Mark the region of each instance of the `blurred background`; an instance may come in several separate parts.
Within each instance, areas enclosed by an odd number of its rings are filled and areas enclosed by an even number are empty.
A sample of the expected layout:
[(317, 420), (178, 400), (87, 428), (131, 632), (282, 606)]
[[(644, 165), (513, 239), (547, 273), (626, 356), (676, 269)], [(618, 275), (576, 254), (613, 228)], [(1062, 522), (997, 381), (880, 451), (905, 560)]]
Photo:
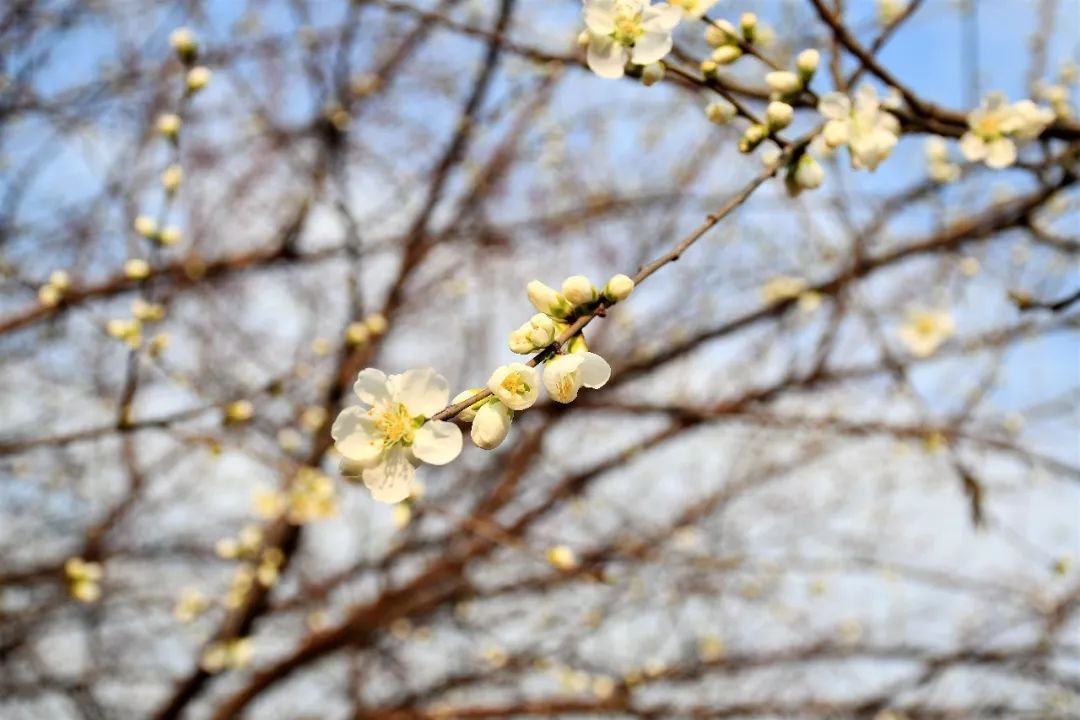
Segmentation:
[[(1080, 352), (1076, 332), (1080, 212), (1075, 137), (1032, 142), (1006, 171), (964, 162), (955, 145), (963, 123), (942, 129), (961, 177), (946, 184), (929, 179), (924, 130), (911, 127), (876, 173), (851, 170), (845, 151), (824, 159), (825, 184), (792, 199), (779, 179), (765, 183), (674, 263), (664, 267), (584, 334), (614, 370), (610, 383), (564, 407), (544, 399), (516, 419), (507, 441), (493, 453), (467, 445), (453, 465), (421, 468), (422, 495), (388, 506), (341, 478), (328, 430), (361, 368), (435, 367), (457, 392), (484, 384), (494, 367), (514, 360), (505, 339), (532, 314), (524, 284), (584, 273), (599, 285), (666, 252), (761, 173), (762, 155), (737, 152), (743, 121), (716, 126), (705, 115), (712, 91), (672, 73), (658, 85), (600, 79), (584, 66), (578, 0), (184, 0), (6, 0), (0, 17), (0, 718), (419, 718), (604, 717), (695, 718), (1080, 718)], [(1075, 109), (1080, 1), (827, 0), (849, 31), (918, 97), (964, 115), (992, 89), (1041, 102), (1057, 86)], [(737, 24), (741, 12), (757, 12), (761, 53), (783, 68), (805, 47), (823, 52), (814, 90), (828, 92), (861, 67), (809, 1), (722, 0), (708, 15)], [(748, 57), (720, 72), (733, 95), (760, 112), (768, 67)], [(683, 20), (669, 60), (693, 75), (709, 51), (702, 21)], [(195, 35), (198, 57), (177, 57), (169, 35), (182, 26)], [(797, 107), (792, 138), (822, 121), (812, 106)], [(185, 91), (194, 64), (211, 71), (205, 89)]]

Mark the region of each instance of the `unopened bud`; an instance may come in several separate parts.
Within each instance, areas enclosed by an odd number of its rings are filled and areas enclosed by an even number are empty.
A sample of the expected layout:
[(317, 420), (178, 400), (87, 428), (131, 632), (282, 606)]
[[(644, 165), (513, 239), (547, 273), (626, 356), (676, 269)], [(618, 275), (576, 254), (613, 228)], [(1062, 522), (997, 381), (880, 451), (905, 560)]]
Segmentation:
[(203, 66), (197, 66), (188, 71), (186, 78), (186, 85), (189, 93), (195, 93), (204, 88), (209, 84), (212, 74), (210, 70)]
[(793, 119), (793, 115), (794, 111), (791, 105), (778, 101), (773, 101), (768, 104), (766, 112), (767, 126), (772, 133), (783, 129), (789, 126)]
[(736, 45), (724, 45), (714, 50), (711, 57), (715, 64), (725, 65), (729, 65), (735, 62), (743, 55), (743, 51)]
[(740, 28), (744, 39), (749, 43), (753, 43), (755, 39), (756, 35), (758, 19), (754, 13), (746, 12), (740, 16)]
[(705, 38), (707, 43), (713, 47), (718, 47), (732, 43), (738, 38), (739, 34), (732, 24), (726, 20), (720, 19), (709, 25), (705, 32)]
[(597, 297), (597, 293), (591, 282), (584, 275), (576, 275), (566, 278), (562, 285), (562, 292), (566, 299), (575, 305), (583, 305), (593, 302)]
[[(463, 422), (472, 422), (481, 406), (486, 402), (486, 399), (477, 402), (469, 406), (464, 410), (459, 413), (456, 417)], [(451, 405), (456, 405), (482, 392), (484, 388), (470, 388), (456, 395), (451, 402)]]
[(181, 27), (172, 31), (169, 38), (169, 43), (183, 63), (190, 64), (195, 60), (198, 52), (198, 44), (194, 33), (186, 27)]
[(158, 132), (165, 137), (169, 139), (174, 140), (178, 137), (182, 124), (180, 116), (173, 113), (166, 113), (159, 116), (156, 124)]
[(738, 146), (739, 151), (745, 154), (751, 152), (768, 136), (769, 132), (766, 126), (759, 124), (753, 124), (748, 127), (743, 136), (740, 140)]
[(803, 51), (797, 56), (796, 62), (796, 66), (804, 84), (808, 82), (816, 72), (820, 61), (820, 53), (815, 49), (811, 48)]
[(726, 124), (734, 118), (737, 112), (735, 107), (730, 102), (724, 101), (715, 101), (709, 103), (705, 109), (706, 115), (710, 122), (720, 125)]
[(767, 74), (765, 78), (767, 83), (772, 90), (782, 96), (787, 96), (797, 94), (802, 88), (802, 83), (798, 75), (789, 71), (774, 71)]
[(617, 274), (609, 280), (604, 289), (605, 298), (612, 303), (622, 301), (629, 297), (634, 289), (635, 285), (634, 281), (626, 275), (622, 274)]
[(642, 84), (648, 87), (658, 83), (663, 80), (665, 73), (665, 66), (661, 62), (656, 62), (645, 66), (642, 72), (641, 78)]

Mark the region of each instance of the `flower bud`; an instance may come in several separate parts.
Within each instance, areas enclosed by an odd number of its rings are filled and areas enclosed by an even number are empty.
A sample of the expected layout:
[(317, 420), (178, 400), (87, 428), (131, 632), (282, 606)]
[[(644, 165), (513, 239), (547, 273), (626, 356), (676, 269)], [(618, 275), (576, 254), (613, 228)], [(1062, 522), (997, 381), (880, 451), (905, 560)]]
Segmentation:
[(588, 30), (582, 30), (579, 34), (576, 39), (577, 44), (581, 47), (588, 47), (590, 40), (590, 35)]
[(733, 63), (743, 55), (743, 51), (738, 46), (732, 45), (725, 45), (714, 50), (711, 57), (714, 64), (729, 65)]
[(808, 153), (804, 153), (799, 159), (796, 166), (794, 177), (796, 184), (803, 189), (816, 189), (823, 183), (825, 175), (823, 169), (813, 156)]
[(731, 23), (724, 19), (720, 19), (709, 25), (705, 32), (705, 38), (707, 43), (714, 48), (729, 44), (738, 38), (738, 32)]
[(529, 325), (525, 324), (510, 334), (508, 343), (511, 351), (517, 354), (531, 354), (536, 349), (531, 337), (531, 330)]
[(773, 101), (768, 104), (766, 114), (767, 124), (770, 131), (775, 132), (783, 129), (789, 126), (793, 119), (793, 110), (792, 106), (786, 103), (778, 101)]
[(509, 431), (514, 415), (513, 411), (497, 400), (489, 400), (478, 409), (472, 422), (471, 437), (476, 446), (487, 450), (491, 450), (499, 446), (505, 439)]
[(161, 177), (162, 185), (165, 191), (170, 194), (175, 193), (182, 181), (183, 175), (182, 169), (180, 165), (175, 163), (170, 165), (162, 172)]
[(634, 289), (635, 285), (634, 281), (629, 277), (623, 274), (617, 274), (609, 280), (604, 289), (605, 300), (611, 303), (619, 302), (628, 298)]
[(714, 101), (705, 106), (705, 113), (709, 121), (718, 125), (724, 125), (731, 121), (735, 116), (737, 111), (733, 105), (726, 101)]
[(382, 313), (374, 313), (369, 315), (364, 319), (364, 323), (369, 331), (373, 335), (380, 335), (386, 332), (388, 325), (386, 318)]
[(163, 136), (171, 140), (175, 140), (178, 136), (182, 125), (181, 117), (173, 113), (165, 113), (158, 117), (156, 125), (158, 132)]
[(172, 31), (169, 38), (170, 45), (183, 63), (190, 64), (195, 60), (198, 52), (198, 44), (194, 33), (186, 27), (181, 27)]
[(550, 317), (542, 313), (538, 313), (532, 317), (527, 325), (529, 338), (536, 350), (546, 347), (553, 342), (557, 334), (557, 325)]
[(347, 326), (345, 334), (346, 343), (351, 346), (358, 346), (366, 343), (369, 339), (371, 334), (366, 325), (362, 322), (352, 322)]
[(186, 77), (186, 86), (189, 93), (194, 93), (204, 88), (209, 84), (212, 74), (210, 70), (203, 66), (198, 66), (189, 70)]
[(143, 215), (136, 217), (133, 225), (136, 232), (140, 235), (146, 238), (151, 239), (156, 236), (158, 231), (157, 224), (151, 217)]
[(179, 227), (170, 225), (163, 227), (157, 239), (162, 246), (168, 246), (175, 245), (181, 239), (181, 232)]
[(714, 78), (718, 69), (717, 63), (712, 60), (705, 60), (700, 63), (700, 69), (703, 75), (707, 79)]
[(641, 78), (642, 84), (648, 87), (658, 83), (663, 80), (665, 73), (665, 66), (661, 62), (656, 62), (645, 66), (642, 72)]
[(766, 74), (765, 78), (766, 82), (772, 90), (782, 96), (785, 96), (797, 94), (802, 88), (802, 84), (799, 77), (796, 74), (789, 71), (774, 71)]
[[(485, 399), (471, 405), (459, 413), (456, 417), (463, 422), (472, 422), (476, 416), (479, 409), (488, 399)], [(484, 388), (470, 388), (455, 396), (451, 402), (451, 405), (455, 405), (464, 401), (482, 392)]]
[(597, 293), (591, 282), (584, 275), (576, 275), (566, 278), (562, 285), (562, 292), (566, 299), (575, 305), (583, 305), (593, 302), (597, 297)]
[(55, 270), (50, 275), (49, 280), (49, 284), (61, 292), (67, 291), (70, 287), (70, 276), (65, 270)]
[(147, 261), (139, 258), (134, 258), (125, 262), (124, 267), (124, 273), (129, 279), (140, 280), (147, 278), (151, 273), (151, 268)]
[(811, 48), (803, 51), (796, 57), (796, 66), (803, 83), (806, 84), (813, 76), (816, 72), (820, 61), (820, 54), (818, 50)]
[(768, 128), (760, 124), (753, 124), (748, 127), (743, 136), (740, 140), (738, 146), (739, 151), (745, 154), (753, 151), (768, 135)]
[(740, 29), (745, 40), (749, 43), (753, 43), (755, 39), (756, 35), (758, 18), (754, 13), (746, 12), (740, 16)]
[(572, 308), (566, 298), (560, 293), (539, 281), (534, 280), (527, 284), (527, 295), (532, 305), (540, 312), (555, 318), (565, 318)]
[(579, 333), (570, 339), (566, 344), (565, 349), (566, 353), (573, 354), (589, 352), (587, 344), (583, 334)]

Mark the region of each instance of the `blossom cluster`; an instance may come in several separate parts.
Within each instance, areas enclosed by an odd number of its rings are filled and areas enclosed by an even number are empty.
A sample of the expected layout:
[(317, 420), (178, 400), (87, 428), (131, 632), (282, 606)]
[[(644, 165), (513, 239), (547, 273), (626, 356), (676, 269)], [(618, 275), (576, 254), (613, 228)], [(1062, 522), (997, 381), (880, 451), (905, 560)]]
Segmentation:
[[(538, 400), (541, 383), (554, 401), (572, 403), (582, 388), (602, 388), (612, 373), (607, 361), (589, 350), (581, 333), (565, 339), (575, 321), (627, 298), (635, 287), (632, 278), (617, 274), (600, 290), (582, 275), (567, 278), (559, 291), (535, 280), (527, 285), (527, 295), (538, 313), (509, 336), (510, 349), (518, 354), (540, 353), (535, 361), (509, 363), (494, 370), (484, 388), (470, 388), (456, 395), (450, 407), (475, 400), (457, 413), (457, 420), (471, 425), (470, 437), (476, 446), (488, 450), (498, 447), (507, 436), (516, 413), (528, 409)], [(452, 422), (434, 417), (448, 408), (449, 384), (433, 368), (416, 368), (390, 377), (373, 367), (360, 371), (353, 389), (363, 405), (346, 408), (338, 415), (330, 431), (341, 460), (342, 475), (361, 480), (376, 500), (394, 504), (416, 494), (415, 468), (423, 463), (442, 465), (453, 461), (463, 449), (461, 428)], [(541, 380), (535, 367), (538, 360), (545, 363)]]
[(968, 131), (960, 138), (959, 149), (966, 159), (973, 162), (984, 162), (990, 168), (999, 169), (1011, 166), (1017, 160), (1017, 144), (1035, 139), (1055, 120), (1055, 113), (1052, 109), (1041, 107), (1028, 98), (1009, 105), (1006, 95), (994, 92), (987, 95), (979, 107), (968, 115)]

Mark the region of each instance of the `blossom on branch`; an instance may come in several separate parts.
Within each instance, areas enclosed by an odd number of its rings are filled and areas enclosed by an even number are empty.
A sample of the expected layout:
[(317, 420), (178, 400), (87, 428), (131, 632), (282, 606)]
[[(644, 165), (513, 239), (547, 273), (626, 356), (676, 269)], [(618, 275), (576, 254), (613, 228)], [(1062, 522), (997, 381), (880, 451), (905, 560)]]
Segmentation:
[(881, 162), (887, 158), (897, 143), (900, 129), (896, 117), (883, 109), (873, 85), (863, 85), (857, 90), (854, 102), (843, 93), (831, 92), (822, 97), (818, 105), (819, 112), (828, 120), (823, 131), (826, 144), (834, 149), (842, 145), (848, 145), (852, 168), (874, 171)]
[(342, 473), (348, 476), (360, 476), (376, 500), (389, 503), (399, 502), (410, 495), (414, 488), (414, 468), (421, 463), (443, 465), (455, 459), (462, 449), (461, 430), (453, 423), (428, 419), (447, 404), (449, 392), (447, 381), (431, 368), (414, 369), (389, 377), (377, 369), (367, 368), (359, 373), (353, 390), (368, 409), (353, 406), (342, 411), (334, 422), (331, 433), (338, 451), (343, 456)]
[(628, 61), (644, 66), (661, 60), (671, 49), (673, 44), (672, 31), (681, 18), (682, 11), (665, 3), (651, 5), (649, 0), (584, 0), (583, 12), (588, 35), (587, 64), (598, 76), (613, 79), (621, 78), (625, 72), (625, 66)]

